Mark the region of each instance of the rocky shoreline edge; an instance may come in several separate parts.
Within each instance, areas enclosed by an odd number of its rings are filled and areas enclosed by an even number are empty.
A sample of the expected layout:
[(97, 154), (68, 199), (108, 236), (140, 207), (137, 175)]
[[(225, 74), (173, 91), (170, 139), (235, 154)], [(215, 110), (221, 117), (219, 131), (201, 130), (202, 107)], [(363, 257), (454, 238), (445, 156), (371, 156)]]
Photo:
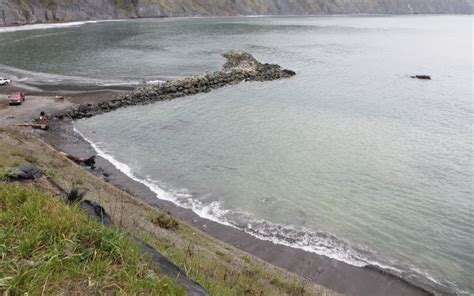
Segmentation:
[(227, 86), (249, 81), (270, 81), (280, 79), (289, 78), (297, 74), (294, 71), (282, 68), (281, 66), (274, 64), (264, 64), (259, 62), (249, 53), (239, 50), (233, 50), (222, 55), (228, 60), (224, 65), (222, 70), (211, 73), (193, 76), (178, 80), (170, 81), (156, 85), (139, 87), (130, 93), (118, 97), (114, 99), (96, 104), (91, 104), (81, 105), (69, 111), (63, 115), (73, 119), (79, 119), (96, 115), (112, 111), (122, 107), (148, 104), (160, 101), (165, 101), (186, 96), (209, 92), (213, 90)]

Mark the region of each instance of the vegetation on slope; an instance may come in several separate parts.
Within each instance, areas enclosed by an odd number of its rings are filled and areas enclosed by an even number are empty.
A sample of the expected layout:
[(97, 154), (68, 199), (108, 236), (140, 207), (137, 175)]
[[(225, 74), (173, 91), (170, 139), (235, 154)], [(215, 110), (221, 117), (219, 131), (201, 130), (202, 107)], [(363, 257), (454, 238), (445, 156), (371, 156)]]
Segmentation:
[(77, 207), (70, 207), (62, 201), (29, 185), (0, 183), (0, 293), (15, 295), (27, 293), (35, 295), (44, 294), (71, 294), (134, 294), (143, 293), (148, 294), (185, 295), (184, 289), (178, 286), (174, 281), (159, 274), (135, 245), (118, 229), (102, 226), (91, 220)]

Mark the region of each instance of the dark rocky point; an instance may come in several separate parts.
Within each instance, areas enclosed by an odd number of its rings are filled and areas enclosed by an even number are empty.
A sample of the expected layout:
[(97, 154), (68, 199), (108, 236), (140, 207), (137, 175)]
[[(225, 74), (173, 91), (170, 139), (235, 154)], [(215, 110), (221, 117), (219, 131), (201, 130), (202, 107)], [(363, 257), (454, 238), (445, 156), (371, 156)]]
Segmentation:
[(73, 119), (87, 118), (97, 114), (109, 112), (122, 107), (147, 104), (159, 101), (171, 100), (180, 97), (202, 93), (207, 93), (214, 89), (236, 84), (246, 81), (268, 81), (287, 78), (297, 75), (293, 70), (284, 69), (280, 66), (275, 64), (263, 64), (257, 61), (251, 54), (239, 50), (235, 50), (224, 54), (223, 55), (227, 60), (222, 70), (207, 74), (188, 77), (180, 80), (172, 81), (168, 81), (156, 85), (140, 87), (130, 93), (117, 98), (113, 100), (104, 102), (94, 105), (89, 104), (80, 106), (70, 111), (65, 115)]

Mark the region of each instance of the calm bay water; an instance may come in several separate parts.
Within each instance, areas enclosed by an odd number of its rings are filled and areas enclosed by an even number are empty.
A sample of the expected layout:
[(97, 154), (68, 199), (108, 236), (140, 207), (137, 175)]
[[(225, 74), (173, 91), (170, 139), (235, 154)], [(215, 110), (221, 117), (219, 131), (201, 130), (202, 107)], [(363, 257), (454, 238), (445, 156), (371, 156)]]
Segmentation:
[[(263, 83), (246, 83), (204, 94), (152, 105), (129, 108), (77, 122), (77, 128), (103, 152), (114, 157), (122, 169), (129, 169), (133, 175), (157, 191), (159, 197), (169, 199), (206, 217), (241, 228), (261, 238), (319, 253), (360, 266), (370, 263), (389, 267), (416, 281), (432, 281), (467, 293), (474, 292), (473, 116), (474, 112), (473, 89), (472, 16), (408, 16), (404, 17), (316, 17), (169, 19), (101, 23), (72, 27), (0, 33), (0, 69), (34, 83), (46, 82), (129, 83), (174, 78), (219, 69), (225, 60), (219, 54), (231, 49), (240, 48), (249, 51), (262, 61), (277, 63), (298, 73), (293, 79)], [(434, 80), (424, 81), (409, 79), (411, 74), (430, 74)]]

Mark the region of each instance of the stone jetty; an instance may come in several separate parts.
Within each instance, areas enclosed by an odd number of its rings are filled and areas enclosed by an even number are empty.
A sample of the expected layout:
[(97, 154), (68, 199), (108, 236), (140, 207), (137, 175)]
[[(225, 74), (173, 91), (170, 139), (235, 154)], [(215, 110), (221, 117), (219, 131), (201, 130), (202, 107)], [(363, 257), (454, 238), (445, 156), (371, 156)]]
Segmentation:
[(159, 101), (171, 100), (180, 97), (202, 93), (210, 92), (211, 90), (246, 81), (268, 81), (292, 77), (296, 74), (294, 71), (285, 69), (278, 65), (272, 64), (264, 64), (259, 62), (250, 54), (240, 50), (237, 50), (222, 54), (227, 60), (221, 71), (217, 71), (209, 74), (192, 76), (179, 80), (167, 81), (163, 83), (150, 86), (144, 86), (140, 87), (128, 94), (120, 96), (114, 99), (96, 104), (81, 105), (67, 112), (66, 116), (75, 119), (90, 117), (99, 114), (112, 111), (122, 107), (147, 104)]

